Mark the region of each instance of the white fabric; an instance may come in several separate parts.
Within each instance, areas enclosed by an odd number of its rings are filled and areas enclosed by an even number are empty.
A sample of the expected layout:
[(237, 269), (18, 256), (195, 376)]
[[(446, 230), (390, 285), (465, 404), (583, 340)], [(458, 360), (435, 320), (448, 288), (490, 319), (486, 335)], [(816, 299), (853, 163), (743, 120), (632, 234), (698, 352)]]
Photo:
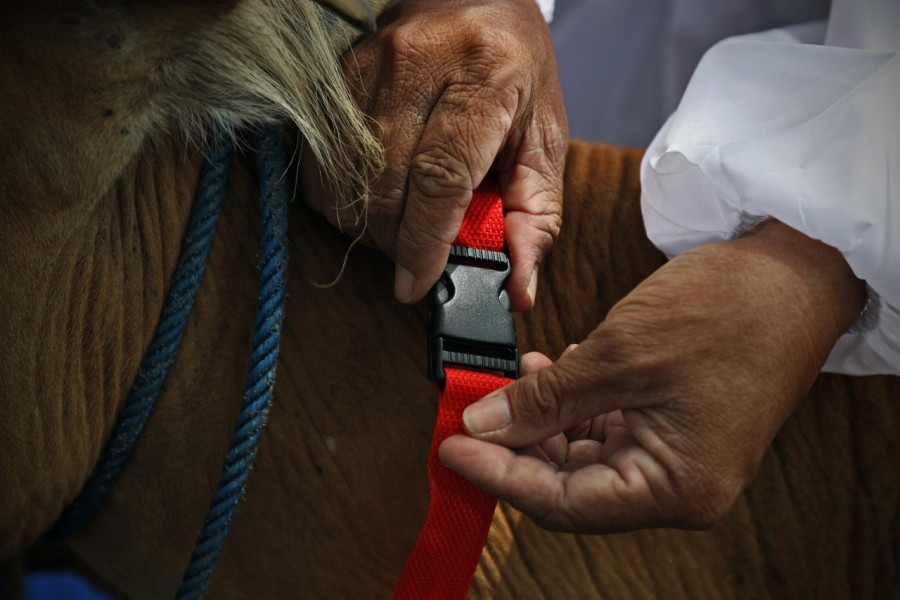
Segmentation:
[(829, 0), (557, 0), (551, 25), (558, 62), (560, 80), (566, 105), (571, 137), (591, 141), (601, 141), (645, 148), (677, 105), (697, 64), (705, 51), (724, 38), (817, 20), (826, 20)]
[(552, 21), (553, 17), (555, 0), (536, 0), (537, 3), (546, 22), (549, 23)]
[(857, 276), (865, 280), (875, 295), (864, 324), (841, 337), (830, 356), (824, 370), (851, 374), (900, 373), (900, 53), (900, 0), (834, 0), (828, 24), (776, 30), (728, 39), (708, 50), (694, 73), (678, 107), (653, 140), (642, 163), (643, 209), (648, 235), (669, 257), (701, 244), (732, 238), (769, 215), (840, 250)]

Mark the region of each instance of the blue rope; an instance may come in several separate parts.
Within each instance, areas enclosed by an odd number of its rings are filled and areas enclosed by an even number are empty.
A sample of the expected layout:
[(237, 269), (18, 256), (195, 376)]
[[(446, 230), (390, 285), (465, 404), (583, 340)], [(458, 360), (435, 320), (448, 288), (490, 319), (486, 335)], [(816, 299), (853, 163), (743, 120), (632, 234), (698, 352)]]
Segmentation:
[(279, 128), (271, 128), (257, 135), (261, 196), (262, 228), (262, 248), (259, 262), (261, 274), (256, 324), (248, 378), (240, 413), (225, 461), (225, 466), (189, 564), (177, 593), (176, 598), (201, 598), (209, 582), (243, 493), (273, 395), (276, 368), (284, 311), (285, 283), (287, 260), (287, 194), (284, 176), (286, 171), (284, 143)]
[(46, 540), (59, 541), (79, 531), (91, 520), (118, 479), (135, 446), (152, 412), (168, 373), (174, 361), (205, 270), (205, 265), (220, 212), (234, 151), (233, 146), (219, 129), (210, 133), (210, 154), (201, 171), (197, 191), (178, 262), (157, 328), (140, 368), (129, 396), (98, 462), (79, 495), (63, 512), (55, 524), (44, 536)]
[[(201, 598), (208, 585), (245, 487), (273, 395), (284, 310), (287, 257), (287, 188), (283, 179), (286, 171), (284, 142), (279, 128), (273, 127), (257, 133), (261, 195), (262, 237), (259, 267), (261, 272), (255, 331), (245, 394), (222, 474), (187, 569), (177, 593), (178, 598)], [(44, 538), (50, 540), (60, 540), (78, 531), (92, 518), (119, 477), (151, 413), (177, 352), (202, 278), (220, 210), (234, 153), (232, 144), (220, 130), (210, 133), (211, 154), (202, 168), (197, 192), (182, 250), (158, 326), (128, 398), (98, 463), (81, 492)]]

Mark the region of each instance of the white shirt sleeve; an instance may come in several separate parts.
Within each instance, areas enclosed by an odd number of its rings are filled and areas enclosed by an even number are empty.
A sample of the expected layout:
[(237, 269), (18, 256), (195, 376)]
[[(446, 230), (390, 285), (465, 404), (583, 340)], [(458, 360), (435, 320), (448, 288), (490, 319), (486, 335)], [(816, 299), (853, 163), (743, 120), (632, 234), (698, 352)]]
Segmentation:
[(552, 21), (554, 10), (555, 0), (536, 0), (536, 1), (546, 22), (549, 23)]
[(670, 257), (703, 243), (732, 239), (769, 215), (840, 250), (857, 276), (866, 281), (872, 297), (859, 322), (837, 342), (824, 368), (828, 371), (859, 375), (881, 373), (900, 374), (900, 51), (900, 3), (895, 0), (834, 0), (829, 23), (730, 38), (713, 47), (700, 62), (678, 107), (651, 144), (642, 163), (642, 210), (650, 239)]

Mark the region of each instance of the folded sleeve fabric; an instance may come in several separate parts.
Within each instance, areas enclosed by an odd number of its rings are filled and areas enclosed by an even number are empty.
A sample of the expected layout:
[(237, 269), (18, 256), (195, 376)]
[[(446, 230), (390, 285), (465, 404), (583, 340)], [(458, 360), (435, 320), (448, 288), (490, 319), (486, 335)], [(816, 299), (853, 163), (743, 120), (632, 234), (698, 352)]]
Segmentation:
[(653, 242), (670, 257), (704, 243), (733, 239), (769, 215), (840, 250), (857, 276), (867, 282), (871, 300), (856, 324), (838, 341), (825, 366), (826, 371), (858, 375), (883, 373), (900, 374), (900, 50), (900, 3), (895, 0), (834, 0), (829, 21), (731, 38), (711, 48), (699, 64), (678, 107), (655, 138), (642, 161), (642, 208), (647, 232)]
[(555, 0), (536, 0), (536, 2), (541, 11), (543, 16), (547, 23), (550, 23), (552, 20), (554, 9), (555, 4)]

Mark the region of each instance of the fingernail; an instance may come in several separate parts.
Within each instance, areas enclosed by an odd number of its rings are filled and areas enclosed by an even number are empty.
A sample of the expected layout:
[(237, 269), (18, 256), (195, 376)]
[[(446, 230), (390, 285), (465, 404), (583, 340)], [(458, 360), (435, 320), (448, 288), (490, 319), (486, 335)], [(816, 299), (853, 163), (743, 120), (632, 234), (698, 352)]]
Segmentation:
[(414, 286), (415, 281), (411, 272), (397, 264), (395, 271), (395, 288), (394, 292), (397, 300), (403, 303), (411, 303), (413, 300)]
[(535, 266), (528, 284), (526, 292), (531, 302), (531, 305), (534, 306), (536, 299), (536, 292), (538, 277), (538, 266)]
[(568, 345), (561, 355), (563, 357), (567, 356), (569, 354), (577, 348), (579, 344), (575, 343)]
[(505, 394), (497, 393), (488, 396), (474, 403), (465, 409), (463, 413), (463, 422), (468, 433), (477, 434), (487, 433), (501, 429), (511, 424), (511, 416), (508, 401)]

